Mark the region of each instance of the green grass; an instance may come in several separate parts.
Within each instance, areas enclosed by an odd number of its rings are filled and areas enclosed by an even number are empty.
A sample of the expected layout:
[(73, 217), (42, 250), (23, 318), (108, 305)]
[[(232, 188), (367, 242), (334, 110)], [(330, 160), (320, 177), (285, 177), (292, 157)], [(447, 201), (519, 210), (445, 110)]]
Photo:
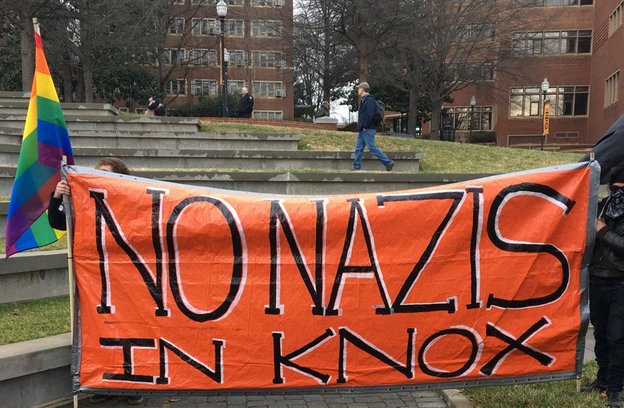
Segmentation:
[[(385, 136), (378, 136), (376, 140), (381, 149), (388, 152), (393, 151), (422, 151), (421, 171), (425, 173), (504, 173), (531, 169), (575, 162), (580, 159), (581, 154), (543, 151), (470, 144), (465, 144)], [(227, 133), (246, 132), (261, 132), (298, 133), (302, 137), (299, 146), (299, 150), (344, 151), (352, 151), (355, 143), (356, 133), (311, 129), (296, 129), (284, 127), (230, 123), (210, 123), (203, 126), (203, 131)]]
[(68, 295), (60, 297), (52, 298), (22, 303), (0, 304), (0, 345), (18, 342), (70, 332), (70, 322), (69, 299)]
[[(572, 408), (603, 408), (606, 404), (604, 398), (595, 393), (588, 394), (576, 392), (576, 380), (557, 381), (521, 385), (471, 388), (463, 390), (464, 394), (473, 402), (477, 408), (557, 408), (561, 407)], [(584, 365), (583, 372), (583, 384), (588, 384), (595, 378), (597, 367), (596, 362), (591, 362)]]

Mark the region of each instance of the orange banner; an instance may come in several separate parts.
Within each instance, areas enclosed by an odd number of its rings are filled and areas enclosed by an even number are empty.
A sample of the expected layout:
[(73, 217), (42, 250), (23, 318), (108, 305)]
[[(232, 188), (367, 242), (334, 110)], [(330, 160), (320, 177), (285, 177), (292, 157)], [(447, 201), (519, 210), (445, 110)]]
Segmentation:
[(192, 187), (124, 176), (71, 166), (67, 168), (73, 203), (74, 241), (73, 254), (79, 301), (79, 344), (75, 344), (77, 390), (106, 390), (219, 391), (321, 387), (407, 386), (457, 384), (468, 385), (553, 378), (571, 378), (580, 372), (587, 314), (585, 252), (591, 241), (595, 206), (590, 205), (598, 170), (585, 163), (411, 191), (331, 196), (275, 196)]

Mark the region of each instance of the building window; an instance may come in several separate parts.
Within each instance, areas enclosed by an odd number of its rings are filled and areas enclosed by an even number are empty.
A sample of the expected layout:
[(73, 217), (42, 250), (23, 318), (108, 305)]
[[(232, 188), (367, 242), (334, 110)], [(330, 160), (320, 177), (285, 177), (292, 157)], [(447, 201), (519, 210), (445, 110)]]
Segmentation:
[(512, 47), (512, 53), (517, 56), (530, 55), (546, 55), (569, 54), (586, 54), (591, 52), (592, 30), (571, 30), (569, 31), (554, 31), (532, 32), (517, 32), (513, 34)]
[(217, 54), (216, 50), (212, 49), (192, 49), (188, 54), (188, 63), (195, 65), (201, 65), (205, 66), (209, 65), (216, 66), (217, 64)]
[(180, 65), (185, 63), (187, 59), (186, 49), (165, 49), (164, 56), (164, 63), (168, 65)]
[(550, 7), (573, 6), (593, 5), (593, 0), (513, 0), (514, 7), (520, 8), (525, 7)]
[(276, 67), (278, 68), (284, 66), (283, 56), (282, 52), (274, 51), (252, 51), (252, 62), (254, 67)]
[(619, 71), (609, 77), (605, 82), (604, 103), (604, 107), (607, 107), (613, 104), (618, 102), (619, 98), (619, 87), (620, 71)]
[(218, 95), (217, 84), (217, 80), (205, 79), (195, 79), (191, 81), (191, 95), (201, 95), (216, 96)]
[(170, 20), (169, 29), (169, 34), (182, 34), (184, 33), (185, 23), (185, 19), (182, 17), (177, 17)]
[(220, 29), (217, 20), (205, 18), (201, 19), (197, 18), (192, 18), (192, 35), (217, 35), (220, 33)]
[(253, 119), (272, 120), (282, 120), (283, 118), (283, 111), (258, 111), (254, 110), (253, 113)]
[(228, 93), (231, 94), (242, 94), (241, 89), (246, 86), (246, 85), (245, 81), (237, 80), (228, 80)]
[(265, 97), (285, 97), (285, 89), (282, 82), (274, 81), (253, 81), (253, 96), (258, 98)]
[(230, 55), (229, 63), (231, 66), (242, 67), (246, 66), (247, 60), (247, 54), (245, 51), (241, 50), (229, 50), (229, 57)]
[(225, 35), (235, 37), (244, 37), (244, 20), (229, 20), (225, 19)]
[(609, 37), (623, 24), (624, 2), (621, 2), (616, 8), (609, 17)]
[(283, 0), (252, 0), (250, 4), (254, 7), (280, 7), (284, 6), (285, 1)]
[(186, 80), (184, 79), (173, 79), (175, 80), (170, 80), (167, 84), (166, 91), (168, 95), (186, 95)]
[[(565, 86), (563, 87), (551, 87), (547, 93), (547, 99), (549, 99), (551, 106), (550, 114), (553, 116), (586, 116), (588, 110), (589, 86)], [(510, 91), (510, 117), (538, 117), (542, 115), (543, 99), (542, 90), (538, 87), (526, 87), (524, 88), (512, 88)]]
[(251, 22), (252, 26), (251, 36), (255, 37), (280, 37), (282, 30), (282, 25), (281, 21), (263, 20), (255, 20)]
[(462, 66), (455, 64), (449, 66), (449, 69), (454, 75), (455, 80), (482, 81), (489, 81), (494, 79), (494, 66), (492, 62), (469, 62)]
[(496, 30), (494, 24), (488, 23), (483, 23), (481, 24), (472, 24), (467, 26), (465, 32), (463, 36), (464, 41), (468, 41), (472, 42), (477, 41), (483, 41), (494, 40), (496, 36)]
[(493, 108), (490, 106), (475, 106), (473, 110), (472, 123), (470, 123), (470, 118), (471, 106), (455, 106), (446, 108), (443, 120), (444, 124), (459, 130), (469, 130), (472, 128), (473, 131), (488, 131), (492, 129), (492, 114)]

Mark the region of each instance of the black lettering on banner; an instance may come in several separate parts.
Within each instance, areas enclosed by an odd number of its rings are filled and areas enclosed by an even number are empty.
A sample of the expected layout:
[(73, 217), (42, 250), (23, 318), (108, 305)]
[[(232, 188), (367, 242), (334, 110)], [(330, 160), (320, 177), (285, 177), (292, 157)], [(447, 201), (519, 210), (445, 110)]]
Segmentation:
[[(247, 250), (240, 221), (234, 209), (223, 200), (217, 198), (205, 196), (197, 196), (183, 199), (173, 210), (167, 223), (167, 234), (166, 238), (169, 257), (169, 275), (171, 290), (177, 305), (181, 312), (192, 320), (200, 322), (225, 318), (237, 304), (245, 284), (246, 276), (246, 266)], [(176, 229), (183, 212), (189, 206), (196, 203), (209, 203), (216, 207), (223, 216), (229, 226), (233, 252), (233, 266), (229, 292), (221, 304), (213, 311), (200, 310), (191, 305), (184, 293), (181, 280), (179, 275), (177, 241)]]
[[(493, 244), (502, 250), (510, 252), (545, 253), (552, 255), (560, 262), (562, 270), (562, 277), (560, 286), (551, 293), (544, 296), (525, 299), (505, 299), (497, 297), (493, 294), (489, 294), (486, 307), (490, 308), (494, 306), (502, 308), (525, 308), (549, 304), (560, 298), (565, 292), (568, 286), (570, 277), (570, 264), (565, 254), (553, 244), (512, 241), (503, 237), (498, 226), (499, 217), (506, 204), (516, 196), (535, 196), (546, 200), (562, 208), (566, 216), (575, 205), (575, 201), (565, 196), (548, 186), (531, 183), (522, 183), (506, 187), (500, 191), (493, 201), (489, 214), (487, 225), (488, 235)], [(526, 225), (530, 225), (527, 221)]]
[(118, 381), (140, 383), (149, 383), (153, 384), (155, 381), (155, 377), (146, 375), (140, 375), (134, 374), (134, 365), (133, 348), (155, 348), (155, 340), (148, 338), (100, 338), (99, 340), (101, 347), (112, 348), (122, 348), (123, 354), (123, 363), (124, 373), (109, 373), (105, 372), (103, 375), (103, 380)]
[[(426, 374), (434, 377), (445, 378), (450, 378), (459, 377), (470, 373), (474, 368), (481, 353), (483, 346), (483, 340), (474, 329), (464, 326), (455, 326), (448, 329), (442, 330), (429, 336), (423, 344), (419, 352), (418, 359), (420, 369)], [(465, 337), (470, 343), (471, 347), (471, 353), (464, 365), (456, 370), (451, 372), (437, 369), (431, 366), (425, 357), (428, 351), (438, 340), (448, 335), (457, 335)]]
[[(356, 278), (375, 278), (384, 306), (377, 306), (377, 313), (383, 310), (383, 314), (391, 314), (390, 304), (390, 300), (377, 257), (375, 245), (366, 210), (359, 199), (349, 199), (351, 206), (345, 240), (339, 266), (337, 272), (333, 285), (327, 310), (325, 315), (340, 315), (339, 306), (345, 278), (351, 277)], [(358, 218), (363, 232), (370, 264), (361, 266), (347, 265), (350, 259), (355, 237), (356, 227), (358, 223)]]
[(325, 238), (327, 221), (326, 216), (326, 199), (312, 201), (316, 204), (316, 233), (314, 282), (308, 265), (296, 235), (294, 227), (281, 199), (271, 201), (269, 228), (269, 235), (271, 259), (270, 280), (270, 304), (265, 309), (265, 313), (276, 315), (283, 314), (283, 306), (280, 302), (281, 285), (280, 262), (281, 250), (280, 235), (277, 227), (281, 226), (298, 269), (305, 286), (313, 301), (312, 315), (324, 315), (324, 301), (323, 297), (324, 291), (324, 268)]
[(160, 369), (159, 377), (155, 380), (157, 384), (169, 384), (169, 364), (168, 357), (166, 350), (170, 351), (177, 355), (181, 360), (210, 378), (219, 384), (223, 384), (223, 350), (225, 347), (225, 340), (215, 339), (212, 342), (215, 348), (215, 369), (213, 370), (192, 356), (164, 338), (159, 338), (159, 345)]
[(414, 375), (413, 353), (414, 348), (415, 328), (407, 328), (407, 334), (406, 361), (404, 366), (397, 360), (377, 347), (367, 341), (356, 333), (346, 328), (339, 328), (340, 339), (338, 381), (338, 383), (346, 383), (349, 377), (346, 375), (347, 367), (347, 341), (378, 360), (403, 374), (406, 378), (411, 379)]
[(494, 374), (507, 356), (515, 350), (518, 350), (530, 356), (539, 362), (542, 366), (551, 366), (556, 360), (554, 357), (523, 343), (528, 340), (535, 334), (543, 328), (551, 325), (551, 321), (544, 315), (539, 321), (534, 324), (520, 336), (516, 338), (495, 325), (488, 322), (486, 328), (486, 335), (495, 337), (503, 341), (509, 345), (496, 355), (481, 368), (480, 372), (489, 376)]
[[(164, 266), (163, 257), (164, 245), (161, 226), (162, 222), (163, 209), (162, 208), (162, 195), (167, 194), (167, 190), (152, 188), (146, 188), (147, 193), (152, 195), (152, 220), (151, 224), (152, 232), (152, 240), (156, 261), (156, 273), (157, 287), (163, 287), (163, 282), (166, 281), (162, 277)], [(169, 312), (166, 308), (166, 297), (164, 297), (163, 301), (165, 308), (164, 310), (156, 310), (156, 316), (168, 316)]]
[(286, 355), (282, 355), (282, 339), (285, 337), (283, 332), (272, 332), (274, 353), (274, 375), (273, 384), (281, 384), (285, 383), (283, 371), (283, 365), (295, 371), (314, 379), (322, 384), (327, 384), (330, 380), (331, 376), (297, 364), (292, 361), (297, 358), (309, 353), (320, 346), (329, 339), (336, 335), (332, 328), (328, 329), (320, 336), (296, 350)]
[(95, 205), (95, 214), (96, 242), (99, 258), (100, 274), (102, 283), (101, 290), (101, 302), (97, 309), (98, 314), (109, 314), (115, 311), (111, 304), (110, 284), (110, 280), (108, 268), (108, 254), (105, 241), (104, 226), (107, 226), (116, 243), (128, 256), (139, 272), (151, 296), (156, 304), (155, 316), (168, 316), (168, 311), (165, 307), (162, 279), (160, 275), (155, 276), (143, 258), (130, 243), (125, 236), (106, 200), (106, 190), (89, 189), (91, 198), (93, 198)]
[[(447, 311), (449, 314), (457, 311), (456, 298), (452, 297), (445, 302), (417, 303), (404, 304), (405, 300), (409, 294), (418, 279), (420, 274), (427, 265), (436, 249), (442, 237), (448, 228), (459, 209), (462, 202), (467, 194), (462, 190), (450, 190), (448, 191), (442, 191), (423, 193), (387, 195), (381, 194), (377, 195), (378, 207), (384, 207), (387, 202), (417, 201), (438, 200), (452, 200), (451, 204), (448, 211), (432, 236), (427, 246), (403, 285), (400, 290), (392, 306), (392, 311), (398, 313), (405, 313), (439, 311)], [(377, 310), (377, 314), (385, 314), (386, 310)]]
[(472, 194), (473, 198), (473, 219), (471, 235), (470, 257), (471, 275), (471, 303), (466, 305), (467, 309), (471, 309), (480, 308), (482, 303), (479, 296), (480, 292), (480, 252), (479, 247), (483, 221), (483, 187), (467, 187), (467, 192)]

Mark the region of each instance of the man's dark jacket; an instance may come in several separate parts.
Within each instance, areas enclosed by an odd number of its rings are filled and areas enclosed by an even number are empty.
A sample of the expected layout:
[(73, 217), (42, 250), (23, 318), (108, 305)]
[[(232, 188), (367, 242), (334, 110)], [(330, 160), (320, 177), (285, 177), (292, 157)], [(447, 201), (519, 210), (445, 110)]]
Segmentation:
[(376, 129), (374, 122), (374, 115), (376, 111), (376, 102), (374, 97), (370, 94), (366, 94), (362, 99), (360, 105), (358, 113), (358, 131), (366, 129)]
[[(614, 220), (606, 218), (605, 221), (607, 225), (598, 232), (592, 258), (592, 262), (589, 268), (591, 275), (599, 278), (618, 279), (624, 281), (624, 215)], [(606, 201), (605, 199), (601, 204), (601, 208)]]
[(64, 231), (67, 229), (66, 224), (66, 218), (63, 207), (63, 198), (55, 198), (53, 192), (49, 201), (48, 214), (48, 218), (50, 226), (55, 229)]
[(238, 113), (239, 117), (247, 118), (251, 118), (252, 113), (253, 109), (254, 103), (253, 97), (248, 93), (240, 97), (239, 102)]

